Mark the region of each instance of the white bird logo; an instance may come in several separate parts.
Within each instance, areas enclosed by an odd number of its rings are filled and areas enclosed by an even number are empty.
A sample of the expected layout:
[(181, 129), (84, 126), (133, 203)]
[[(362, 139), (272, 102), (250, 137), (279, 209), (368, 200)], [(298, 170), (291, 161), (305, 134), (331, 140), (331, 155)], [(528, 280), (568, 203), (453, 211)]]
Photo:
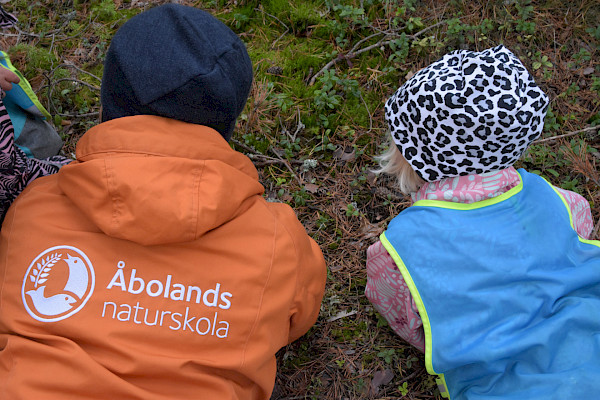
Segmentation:
[(73, 307), (70, 305), (78, 300), (67, 294), (59, 294), (48, 297), (43, 296), (46, 286), (42, 286), (37, 289), (26, 292), (32, 299), (35, 309), (41, 314), (48, 316), (55, 316), (70, 310)]
[(87, 289), (89, 279), (87, 269), (85, 264), (81, 258), (68, 255), (66, 260), (69, 270), (69, 277), (67, 282), (64, 288), (64, 291), (69, 291), (77, 295), (81, 299), (85, 293)]
[[(92, 294), (94, 283), (93, 269), (88, 257), (78, 249), (70, 246), (56, 246), (41, 253), (31, 264), (25, 276), (22, 294), (25, 307), (31, 316), (41, 321), (56, 321), (66, 318), (80, 310)], [(45, 293), (46, 288), (45, 284), (51, 274), (54, 267), (61, 260), (65, 262), (69, 272), (67, 281), (60, 293), (47, 297)], [(75, 251), (79, 256), (72, 255)], [(25, 300), (28, 295), (30, 300)], [(61, 252), (67, 250), (66, 254)]]

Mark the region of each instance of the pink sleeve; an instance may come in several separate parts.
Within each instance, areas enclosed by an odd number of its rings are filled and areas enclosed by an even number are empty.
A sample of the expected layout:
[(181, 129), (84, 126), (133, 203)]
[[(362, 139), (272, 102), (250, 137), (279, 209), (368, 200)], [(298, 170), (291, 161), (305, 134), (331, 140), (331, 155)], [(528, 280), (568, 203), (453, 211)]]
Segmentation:
[(580, 237), (589, 240), (593, 229), (593, 221), (589, 203), (584, 197), (574, 192), (555, 187), (565, 199), (571, 211), (574, 228)]
[(425, 347), (422, 322), (411, 294), (397, 266), (381, 242), (379, 241), (369, 247), (367, 251), (367, 282), (365, 294), (375, 308), (387, 321), (395, 333), (412, 345), (423, 352)]

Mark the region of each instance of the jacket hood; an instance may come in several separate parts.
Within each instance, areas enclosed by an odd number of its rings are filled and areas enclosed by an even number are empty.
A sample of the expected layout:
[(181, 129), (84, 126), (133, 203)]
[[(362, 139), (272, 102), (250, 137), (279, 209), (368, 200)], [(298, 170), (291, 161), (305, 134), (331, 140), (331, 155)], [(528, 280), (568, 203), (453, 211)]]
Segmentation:
[(250, 160), (242, 154), (233, 150), (217, 131), (207, 127), (154, 116), (134, 116), (111, 120), (89, 130), (79, 141), (76, 148), (77, 160), (61, 169), (58, 174), (58, 183), (61, 189), (80, 211), (108, 236), (129, 240), (145, 245), (156, 245), (190, 241), (227, 222), (247, 208), (264, 190), (258, 179), (258, 173)]

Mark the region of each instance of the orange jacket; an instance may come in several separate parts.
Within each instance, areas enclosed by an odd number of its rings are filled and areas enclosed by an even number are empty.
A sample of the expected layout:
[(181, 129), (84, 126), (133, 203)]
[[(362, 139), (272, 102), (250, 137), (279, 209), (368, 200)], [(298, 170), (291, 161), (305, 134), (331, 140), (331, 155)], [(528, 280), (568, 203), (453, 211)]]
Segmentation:
[(0, 244), (0, 399), (139, 399), (150, 400), (195, 399), (269, 399), (276, 373), (276, 351), (304, 334), (316, 321), (325, 286), (325, 265), (321, 251), (305, 231), (289, 206), (265, 201), (256, 169), (247, 157), (231, 149), (215, 130), (150, 115), (115, 119), (92, 128), (77, 144), (77, 160), (56, 174), (36, 180), (14, 201), (3, 225)]

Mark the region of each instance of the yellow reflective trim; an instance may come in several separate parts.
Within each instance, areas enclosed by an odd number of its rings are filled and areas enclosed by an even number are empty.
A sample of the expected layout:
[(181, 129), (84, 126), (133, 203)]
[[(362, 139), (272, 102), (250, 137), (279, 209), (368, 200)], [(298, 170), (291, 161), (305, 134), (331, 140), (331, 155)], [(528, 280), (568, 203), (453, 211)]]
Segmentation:
[(396, 250), (386, 237), (385, 232), (380, 235), (380, 239), (383, 245), (397, 265), (413, 297), (423, 324), (425, 340), (425, 350), (426, 366), (428, 373), (435, 375), (437, 374), (433, 368), (432, 363), (432, 341), (431, 328), (426, 309), (415, 284), (406, 266)]
[(437, 380), (436, 378), (436, 382), (438, 386), (438, 390), (439, 390), (442, 397), (445, 398), (450, 399), (451, 397), (446, 383), (444, 374), (439, 374)]
[(40, 102), (37, 96), (33, 90), (29, 82), (22, 74), (19, 70), (15, 68), (6, 52), (0, 50), (0, 58), (2, 58), (6, 64), (6, 66), (1, 66), (8, 69), (14, 73), (19, 77), (20, 81), (17, 85), (26, 93), (29, 99), (38, 109), (44, 117), (48, 120), (53, 120), (49, 113)]
[(419, 314), (423, 324), (425, 341), (425, 361), (427, 372), (432, 375), (437, 375), (446, 390), (444, 394), (441, 389), (440, 391), (443, 397), (450, 399), (449, 391), (445, 379), (444, 374), (438, 374), (434, 369), (432, 363), (432, 341), (431, 326), (425, 306), (421, 298), (417, 288), (406, 266), (396, 250), (386, 237), (385, 232), (380, 235), (380, 239), (384, 247), (388, 252), (396, 264), (403, 277), (404, 280), (408, 287), (417, 307)]
[(471, 210), (493, 205), (503, 201), (513, 196), (521, 191), (523, 187), (523, 181), (521, 175), (517, 172), (520, 181), (518, 185), (504, 193), (498, 196), (491, 198), (468, 204), (466, 203), (458, 203), (440, 200), (420, 200), (414, 203), (413, 206), (423, 206), (434, 207), (458, 210)]

